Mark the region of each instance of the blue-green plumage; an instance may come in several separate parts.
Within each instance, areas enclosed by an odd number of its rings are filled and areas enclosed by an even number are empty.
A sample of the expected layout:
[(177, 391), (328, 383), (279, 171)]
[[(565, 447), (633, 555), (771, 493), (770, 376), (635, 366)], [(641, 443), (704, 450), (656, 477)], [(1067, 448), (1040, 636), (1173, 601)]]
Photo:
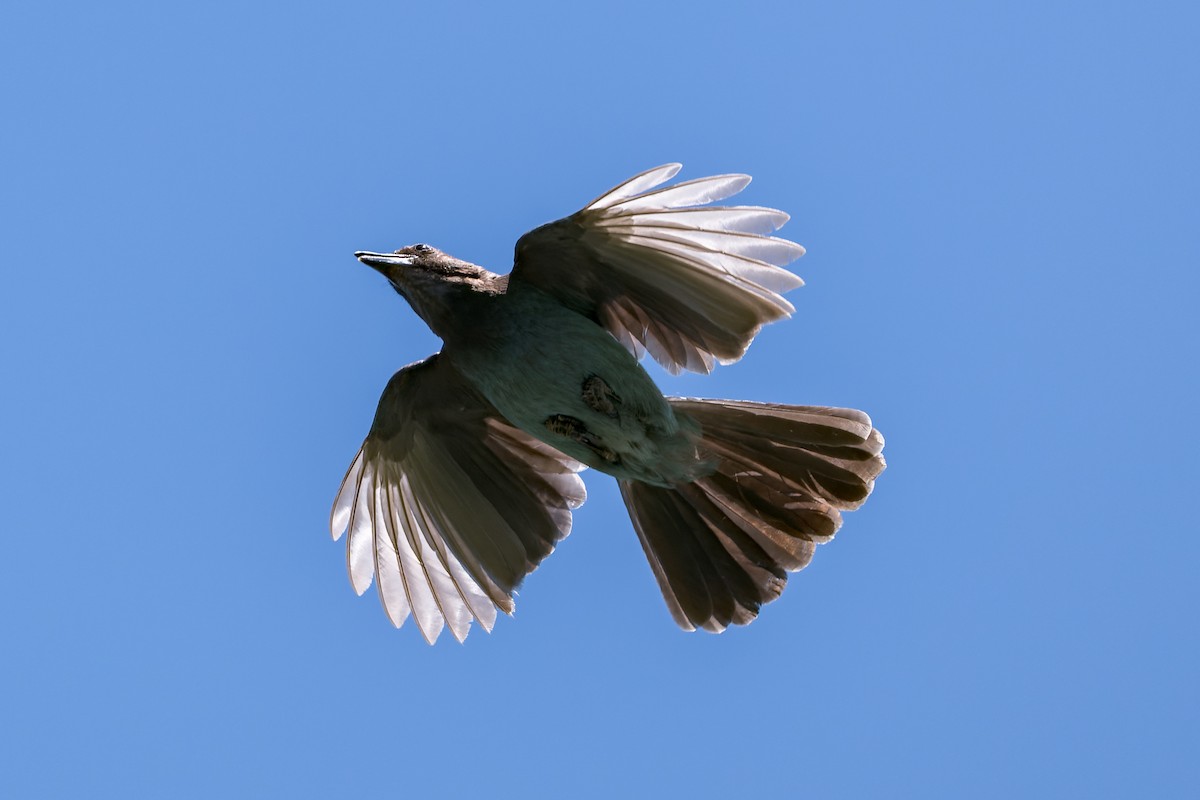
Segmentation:
[[(568, 308), (539, 289), (512, 281), (507, 292), (480, 304), (466, 303), (472, 317), (471, 336), (447, 335), (445, 353), (503, 415), (516, 426), (591, 467), (618, 477), (667, 486), (694, 479), (706, 466), (696, 455), (697, 428), (691, 420), (675, 413), (647, 372), (626, 348), (592, 320)], [(612, 411), (588, 402), (585, 384), (603, 383), (614, 397)], [(580, 429), (558, 432), (546, 421), (562, 416), (581, 423)]]

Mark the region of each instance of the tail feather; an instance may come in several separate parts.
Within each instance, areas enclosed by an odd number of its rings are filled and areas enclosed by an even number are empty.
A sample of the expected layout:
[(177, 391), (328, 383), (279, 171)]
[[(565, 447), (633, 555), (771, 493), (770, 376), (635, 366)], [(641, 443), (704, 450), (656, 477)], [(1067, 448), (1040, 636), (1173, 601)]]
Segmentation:
[(718, 633), (730, 624), (746, 624), (754, 618), (758, 606), (779, 595), (786, 580), (786, 574), (767, 553), (693, 483), (670, 490), (639, 482), (621, 481), (621, 490), (645, 552), (674, 619), (683, 629), (694, 630), (697, 626)]
[(886, 465), (882, 455), (884, 440), (865, 413), (851, 409), (673, 398), (674, 411), (692, 418), (701, 425), (700, 456), (717, 465), (714, 473), (670, 489), (622, 480), (621, 491), (644, 550), (674, 619), (682, 628), (720, 632), (731, 624), (747, 624), (756, 617), (761, 606), (781, 595), (789, 571), (797, 571), (810, 563), (816, 544), (830, 540), (842, 523), (841, 511), (859, 508)]

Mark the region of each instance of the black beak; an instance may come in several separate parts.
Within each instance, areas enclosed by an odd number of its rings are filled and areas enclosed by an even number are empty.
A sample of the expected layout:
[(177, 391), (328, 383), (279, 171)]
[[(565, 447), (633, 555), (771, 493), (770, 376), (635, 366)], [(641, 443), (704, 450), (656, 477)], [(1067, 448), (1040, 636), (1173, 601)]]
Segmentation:
[(354, 255), (360, 262), (377, 270), (386, 275), (390, 268), (412, 265), (415, 261), (415, 257), (410, 255), (388, 254), (365, 251), (357, 251)]

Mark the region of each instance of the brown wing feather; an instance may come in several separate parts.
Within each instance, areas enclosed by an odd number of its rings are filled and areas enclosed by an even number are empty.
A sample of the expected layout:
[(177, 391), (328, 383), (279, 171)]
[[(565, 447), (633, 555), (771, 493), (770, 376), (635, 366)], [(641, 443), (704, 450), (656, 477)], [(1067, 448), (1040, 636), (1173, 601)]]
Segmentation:
[(747, 175), (714, 176), (654, 189), (677, 172), (679, 165), (666, 165), (633, 177), (574, 214), (525, 234), (517, 243), (511, 285), (531, 284), (602, 325), (639, 357), (646, 350), (669, 371), (710, 372), (715, 362), (730, 363), (741, 357), (762, 325), (789, 315), (794, 309), (780, 294), (803, 283), (781, 267), (803, 254), (801, 245), (765, 235), (789, 219), (782, 211), (749, 206), (715, 207), (703, 205), (735, 194), (750, 182)]
[(397, 628), (411, 615), (431, 644), (446, 625), (461, 642), (474, 619), (490, 631), (498, 608), (511, 614), (513, 591), (571, 529), (571, 512), (587, 497), (578, 473), (583, 466), (512, 426), (439, 354), (397, 372), (384, 389), (373, 424), (338, 493), (330, 521), (335, 540), (348, 528), (348, 563), (352, 584), (361, 595), (375, 575), (384, 609)]

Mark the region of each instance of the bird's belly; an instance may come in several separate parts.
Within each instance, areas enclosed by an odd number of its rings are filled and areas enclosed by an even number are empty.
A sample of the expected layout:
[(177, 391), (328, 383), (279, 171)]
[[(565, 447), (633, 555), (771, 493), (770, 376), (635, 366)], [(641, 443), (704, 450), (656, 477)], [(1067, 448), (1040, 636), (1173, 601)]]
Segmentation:
[(690, 420), (676, 416), (654, 382), (633, 356), (602, 327), (553, 301), (530, 303), (525, 299), (519, 317), (489, 321), (485, 334), (475, 342), (447, 344), (456, 364), (509, 421), (521, 429), (591, 467), (619, 477), (669, 485), (694, 478), (700, 466), (695, 453), (696, 431)]

